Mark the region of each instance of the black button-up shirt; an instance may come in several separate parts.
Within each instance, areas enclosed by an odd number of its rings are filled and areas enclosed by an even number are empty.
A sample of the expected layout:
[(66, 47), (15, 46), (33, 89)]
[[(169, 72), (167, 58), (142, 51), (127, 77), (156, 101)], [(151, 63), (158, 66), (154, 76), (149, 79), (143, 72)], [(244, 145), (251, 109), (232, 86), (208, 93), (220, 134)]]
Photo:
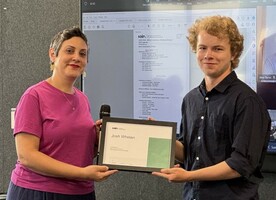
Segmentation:
[(236, 74), (233, 70), (225, 79), (209, 92), (206, 91), (204, 79), (200, 86), (190, 91), (184, 98), (182, 106), (182, 115), (181, 132), (185, 158), (184, 163), (184, 168), (189, 171), (211, 166), (224, 161), (233, 169), (242, 175), (242, 177), (229, 180), (213, 181), (191, 182), (185, 183), (184, 188), (183, 199), (188, 200), (192, 199), (215, 200), (229, 199), (234, 200), (239, 199), (243, 200), (258, 199), (258, 183), (262, 180), (261, 169), (268, 142), (269, 134), (271, 123), (269, 114), (263, 101), (251, 88), (237, 78)]

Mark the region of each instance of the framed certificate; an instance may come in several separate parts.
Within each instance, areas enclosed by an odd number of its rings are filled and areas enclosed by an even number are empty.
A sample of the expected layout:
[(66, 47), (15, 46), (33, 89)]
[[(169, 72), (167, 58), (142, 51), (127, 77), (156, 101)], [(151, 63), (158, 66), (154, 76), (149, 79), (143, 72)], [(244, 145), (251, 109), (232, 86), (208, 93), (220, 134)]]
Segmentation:
[(98, 164), (107, 166), (111, 169), (148, 172), (157, 171), (163, 168), (169, 168), (174, 166), (175, 154), (176, 130), (176, 123), (174, 122), (155, 121), (149, 120), (132, 119), (108, 117), (104, 117), (101, 132)]

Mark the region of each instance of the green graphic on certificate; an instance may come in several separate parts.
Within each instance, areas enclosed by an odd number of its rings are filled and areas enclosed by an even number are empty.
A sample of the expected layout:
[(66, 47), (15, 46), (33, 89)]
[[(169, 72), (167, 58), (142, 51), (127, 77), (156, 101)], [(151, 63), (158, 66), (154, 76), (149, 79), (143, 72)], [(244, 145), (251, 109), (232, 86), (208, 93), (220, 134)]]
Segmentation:
[(164, 168), (169, 168), (170, 166), (170, 157), (171, 141), (170, 139), (156, 138), (149, 138), (148, 156), (147, 161), (147, 167)]

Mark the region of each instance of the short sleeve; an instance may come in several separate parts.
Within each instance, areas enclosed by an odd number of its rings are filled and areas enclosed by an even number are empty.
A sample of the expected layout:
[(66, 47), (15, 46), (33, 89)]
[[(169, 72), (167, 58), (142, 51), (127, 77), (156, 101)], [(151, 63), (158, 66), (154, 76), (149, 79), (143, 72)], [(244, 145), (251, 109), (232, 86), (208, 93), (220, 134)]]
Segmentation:
[(39, 137), (41, 137), (42, 131), (42, 121), (40, 109), (38, 96), (35, 91), (26, 91), (22, 96), (16, 108), (15, 115), (14, 135), (21, 132), (29, 133), (35, 135)]

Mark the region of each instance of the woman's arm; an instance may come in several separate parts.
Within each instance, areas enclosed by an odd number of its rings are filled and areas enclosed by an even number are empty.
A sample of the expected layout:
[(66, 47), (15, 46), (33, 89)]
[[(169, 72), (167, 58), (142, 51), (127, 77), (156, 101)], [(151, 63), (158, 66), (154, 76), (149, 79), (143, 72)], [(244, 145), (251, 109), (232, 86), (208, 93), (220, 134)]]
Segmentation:
[(24, 166), (37, 173), (48, 176), (55, 177), (59, 177), (71, 179), (86, 180), (91, 180), (100, 181), (117, 172), (117, 170), (108, 170), (108, 166), (103, 166), (91, 165), (83, 168), (68, 164), (54, 159), (39, 151), (39, 147), (40, 139), (36, 136), (26, 133), (18, 133), (15, 137), (16, 149), (18, 157), (19, 162)]

